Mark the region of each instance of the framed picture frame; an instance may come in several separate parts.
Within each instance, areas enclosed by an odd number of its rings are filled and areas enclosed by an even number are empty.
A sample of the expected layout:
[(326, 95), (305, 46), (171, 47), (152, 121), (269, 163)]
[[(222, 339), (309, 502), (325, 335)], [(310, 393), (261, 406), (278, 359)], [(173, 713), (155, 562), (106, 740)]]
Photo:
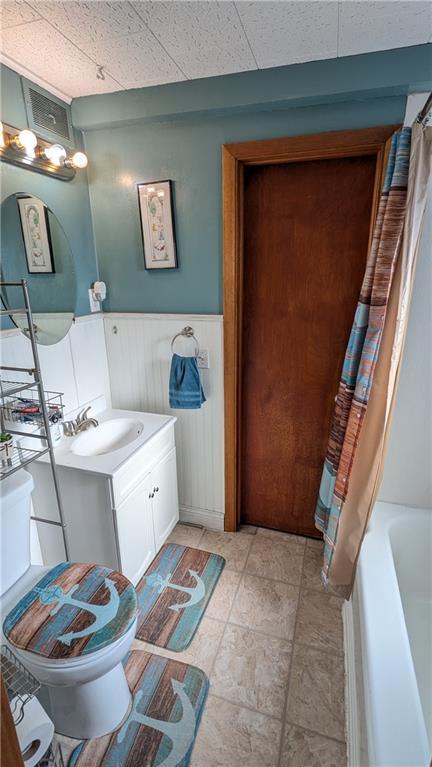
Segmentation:
[(47, 206), (40, 199), (30, 196), (24, 196), (17, 199), (24, 244), (28, 273), (33, 274), (45, 273), (50, 274), (55, 273), (55, 267), (49, 225)]
[(154, 269), (173, 269), (178, 268), (178, 264), (173, 209), (173, 185), (171, 180), (137, 183), (141, 229), (144, 253), (145, 268), (149, 270)]

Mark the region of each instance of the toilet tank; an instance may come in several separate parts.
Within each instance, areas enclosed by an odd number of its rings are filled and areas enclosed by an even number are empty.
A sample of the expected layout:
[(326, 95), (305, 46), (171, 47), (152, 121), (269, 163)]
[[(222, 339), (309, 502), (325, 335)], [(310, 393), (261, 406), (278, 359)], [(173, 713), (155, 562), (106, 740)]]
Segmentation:
[(0, 595), (4, 594), (9, 588), (17, 582), (30, 566), (31, 562), (30, 551), (30, 531), (31, 495), (34, 485), (32, 476), (26, 470), (21, 470), (0, 482), (0, 533), (1, 543)]

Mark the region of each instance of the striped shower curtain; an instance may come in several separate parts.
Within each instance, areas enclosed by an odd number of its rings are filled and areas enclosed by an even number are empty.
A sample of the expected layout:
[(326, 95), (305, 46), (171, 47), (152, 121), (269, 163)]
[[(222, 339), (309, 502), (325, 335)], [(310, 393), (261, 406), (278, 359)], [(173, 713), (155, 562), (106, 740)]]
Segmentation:
[[(403, 236), (406, 211), (408, 178), (410, 162), (411, 128), (404, 128), (392, 136), (385, 177), (380, 199), (375, 227), (358, 304), (344, 361), (331, 428), (315, 515), (315, 526), (323, 533), (324, 543), (323, 583), (347, 598), (351, 590), (357, 558), (376, 489), (377, 479), (368, 475), (380, 462), (374, 462), (379, 450), (383, 450), (382, 437), (385, 420), (381, 429), (372, 428), (373, 438), (370, 442), (371, 457), (358, 449), (367, 416), (374, 379), (380, 379), (385, 390), (375, 424), (380, 421), (381, 411), (387, 412), (387, 391), (388, 377), (380, 375), (378, 368), (383, 367), (380, 357), (384, 345), (389, 346), (385, 339), (385, 330), (390, 341), (390, 355), (387, 348), (385, 366), (391, 369), (391, 341), (386, 323), (396, 325), (397, 311), (389, 317), (392, 285), (400, 279), (398, 260)], [(345, 514), (350, 514), (350, 519), (341, 536), (340, 529)], [(339, 549), (343, 549), (336, 567), (334, 559)], [(364, 466), (358, 466), (360, 452)], [(375, 419), (378, 411), (373, 407)]]

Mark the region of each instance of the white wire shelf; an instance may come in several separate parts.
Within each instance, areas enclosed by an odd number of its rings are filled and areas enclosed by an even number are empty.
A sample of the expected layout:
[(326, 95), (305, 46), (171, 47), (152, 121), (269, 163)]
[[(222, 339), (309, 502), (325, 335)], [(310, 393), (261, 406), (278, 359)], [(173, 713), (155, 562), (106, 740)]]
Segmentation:
[(0, 480), (4, 479), (25, 466), (50, 451), (48, 447), (39, 450), (24, 448), (14, 444), (10, 457), (0, 459)]
[(11, 705), (12, 714), (15, 725), (19, 724), (22, 720), (24, 715), (24, 708), (27, 702), (35, 695), (39, 692), (41, 686), (39, 682), (23, 665), (7, 645), (2, 645), (1, 650), (1, 672)]
[(32, 381), (28, 382), (6, 381), (2, 379), (0, 381), (0, 398), (10, 397), (15, 395), (21, 392), (32, 388), (38, 385), (38, 381), (33, 379)]

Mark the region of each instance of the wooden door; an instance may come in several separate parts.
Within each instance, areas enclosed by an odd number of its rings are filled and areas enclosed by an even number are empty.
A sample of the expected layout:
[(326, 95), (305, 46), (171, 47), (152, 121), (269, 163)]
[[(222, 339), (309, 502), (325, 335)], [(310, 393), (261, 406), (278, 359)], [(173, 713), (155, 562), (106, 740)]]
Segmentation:
[(343, 360), (365, 267), (374, 194), (376, 155), (372, 155), (244, 167), (244, 199), (243, 310), (241, 324), (241, 394), (240, 509), (243, 522), (310, 536), (319, 535), (314, 526), (314, 514), (333, 407)]

